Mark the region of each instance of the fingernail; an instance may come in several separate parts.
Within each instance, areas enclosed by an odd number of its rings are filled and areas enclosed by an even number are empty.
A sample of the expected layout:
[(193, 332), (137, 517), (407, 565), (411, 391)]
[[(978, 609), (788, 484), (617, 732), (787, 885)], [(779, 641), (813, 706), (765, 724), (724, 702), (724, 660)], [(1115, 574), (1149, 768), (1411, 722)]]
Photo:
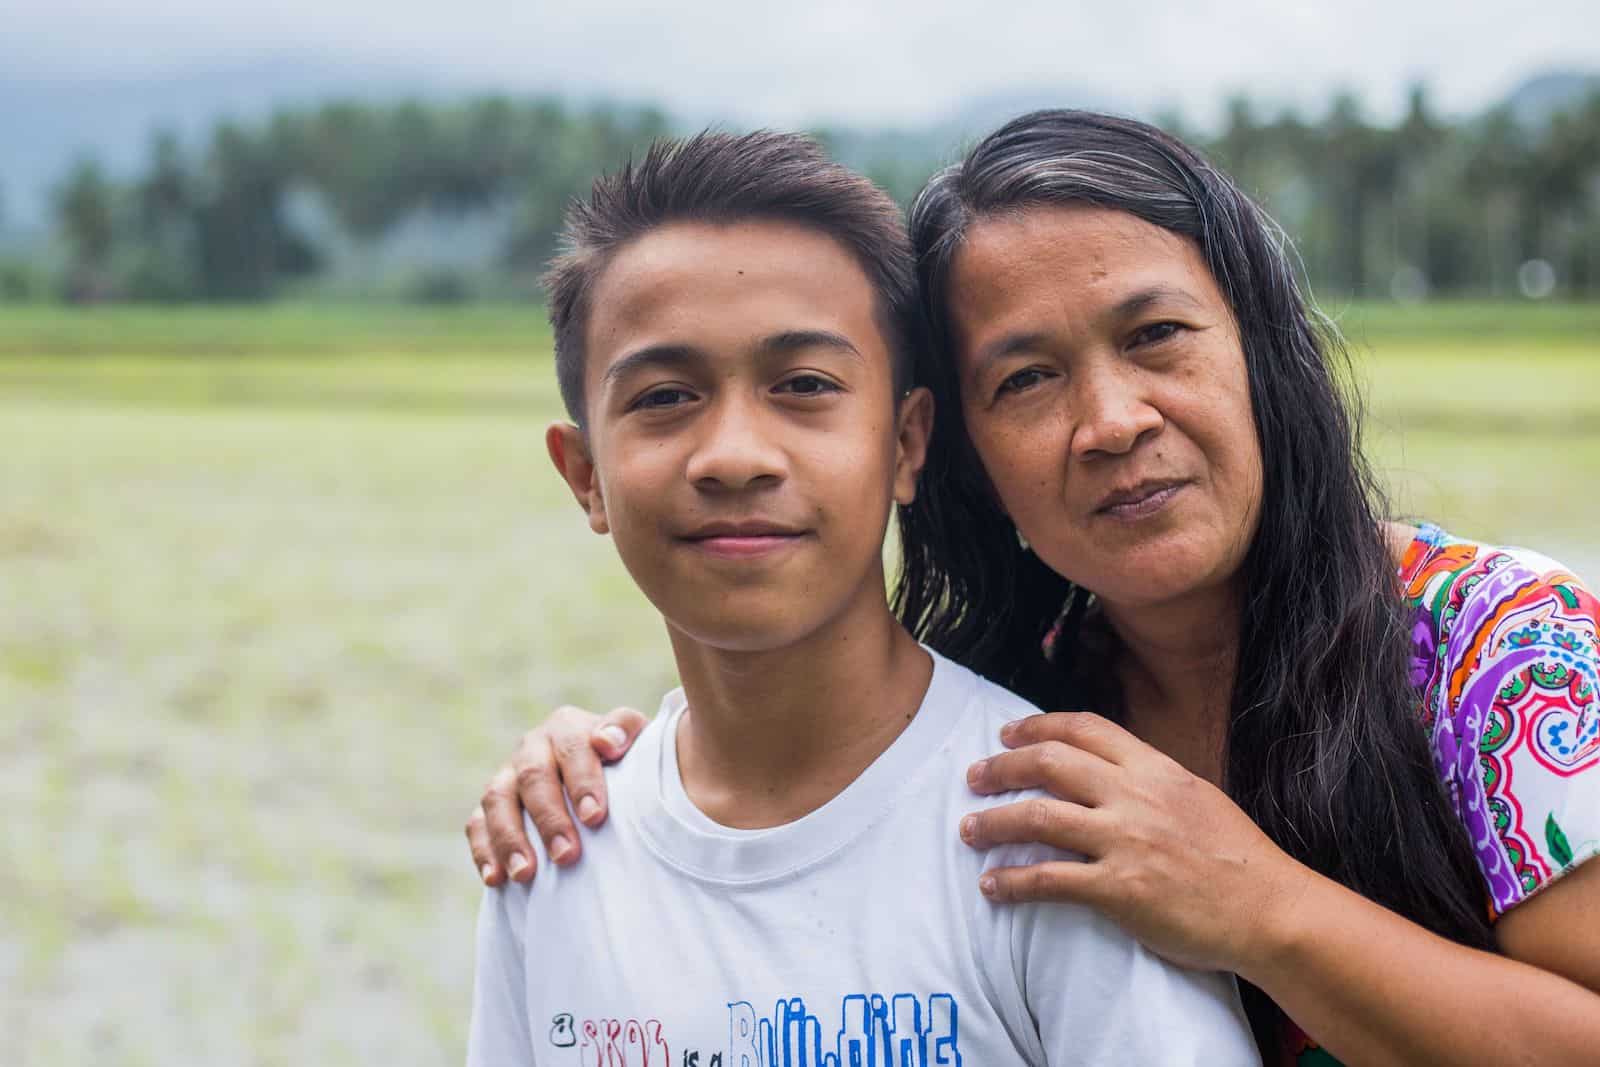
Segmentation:
[(481, 866), (480, 871), (482, 878), (486, 883), (490, 881), (494, 872), (493, 864), (485, 863)]
[(627, 736), (626, 731), (616, 724), (606, 724), (598, 729), (599, 737), (615, 749), (627, 744)]
[(967, 780), (969, 784), (976, 785), (981, 781), (988, 764), (988, 760), (980, 760), (970, 765), (967, 774)]
[(508, 862), (508, 868), (512, 877), (515, 877), (523, 871), (528, 865), (526, 860), (520, 853), (512, 855)]
[(986, 896), (993, 897), (997, 887), (996, 879), (992, 876), (986, 875), (981, 877), (979, 883), (980, 891)]
[(550, 846), (551, 858), (559, 862), (566, 858), (572, 847), (570, 842), (564, 835), (557, 835), (551, 839)]
[(1009, 741), (1015, 736), (1020, 724), (1020, 720), (1015, 720), (1006, 724), (1001, 728), (1000, 735), (1002, 741)]
[(968, 815), (961, 820), (960, 825), (960, 833), (963, 839), (970, 841), (975, 837), (977, 822), (976, 817), (972, 815)]
[(601, 813), (601, 807), (597, 800), (591, 795), (587, 795), (579, 800), (577, 807), (577, 813), (580, 819), (587, 824), (592, 824)]

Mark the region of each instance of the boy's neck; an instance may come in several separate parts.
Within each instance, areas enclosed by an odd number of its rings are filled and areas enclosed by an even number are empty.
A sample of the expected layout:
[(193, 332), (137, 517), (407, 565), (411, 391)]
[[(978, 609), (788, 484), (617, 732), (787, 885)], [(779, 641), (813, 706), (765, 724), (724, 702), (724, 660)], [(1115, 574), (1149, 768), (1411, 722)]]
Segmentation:
[(814, 811), (836, 796), (888, 748), (917, 713), (932, 677), (932, 659), (896, 620), (883, 600), (881, 578), (860, 601), (827, 625), (793, 645), (764, 652), (734, 652), (710, 647), (668, 626), (688, 705), (677, 730), (677, 759), (686, 793), (699, 809), (722, 826), (749, 829), (783, 825)]

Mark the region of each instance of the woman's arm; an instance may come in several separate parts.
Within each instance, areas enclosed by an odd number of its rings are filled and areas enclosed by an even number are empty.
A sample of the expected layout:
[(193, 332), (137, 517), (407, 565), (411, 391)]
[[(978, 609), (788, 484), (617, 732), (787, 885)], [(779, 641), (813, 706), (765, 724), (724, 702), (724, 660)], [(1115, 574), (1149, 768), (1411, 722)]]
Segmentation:
[[(1308, 871), (1304, 891), (1287, 906), (1263, 917), (1258, 954), (1240, 961), (1239, 974), (1262, 988), (1315, 1040), (1346, 1064), (1582, 1064), (1600, 1061), (1600, 938), (1592, 917), (1600, 913), (1600, 864), (1588, 863), (1510, 911), (1496, 928), (1504, 956), (1466, 948), (1434, 935), (1332, 881)], [(1539, 951), (1565, 939), (1566, 952)]]
[(1495, 928), (1500, 948), (1506, 955), (1567, 977), (1596, 992), (1600, 992), (1600, 922), (1600, 863), (1587, 862), (1502, 917)]
[(635, 709), (619, 708), (604, 716), (566, 705), (554, 710), (542, 725), (524, 735), (511, 761), (496, 772), (464, 828), (475, 869), (487, 886), (502, 885), (507, 876), (520, 883), (531, 882), (536, 872), (534, 853), (524, 831), (523, 813), (526, 809), (554, 862), (566, 867), (581, 855), (580, 835), (569, 811), (568, 800), (582, 823), (592, 829), (604, 823), (608, 809), (602, 762), (621, 759), (648, 721)]
[(998, 870), (986, 875), (981, 888), (997, 901), (1070, 900), (1094, 906), (1155, 951), (1189, 967), (1235, 971), (1262, 988), (1316, 1041), (1346, 1064), (1592, 1063), (1600, 1046), (1600, 930), (1584, 917), (1600, 913), (1600, 864), (1586, 864), (1506, 913), (1499, 928), (1502, 947), (1512, 958), (1471, 950), (1442, 939), (1306, 868), (1278, 849), (1223, 792), (1105, 719), (1084, 713), (1036, 716), (1010, 728), (1002, 739), (1018, 748), (976, 765), (969, 779), (980, 793), (1043, 786), (1057, 799), (1028, 800), (964, 818), (962, 836), (978, 848), (1005, 842), (1038, 841), (1080, 853), (1089, 861)]

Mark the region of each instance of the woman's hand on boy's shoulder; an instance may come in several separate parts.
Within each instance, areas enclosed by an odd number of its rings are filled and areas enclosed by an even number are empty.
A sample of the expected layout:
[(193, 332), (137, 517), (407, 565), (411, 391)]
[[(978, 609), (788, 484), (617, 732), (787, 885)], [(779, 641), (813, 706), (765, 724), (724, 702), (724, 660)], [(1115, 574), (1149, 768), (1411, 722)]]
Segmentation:
[(1152, 950), (1180, 965), (1207, 970), (1237, 970), (1272, 947), (1273, 916), (1285, 911), (1304, 888), (1309, 871), (1280, 850), (1222, 790), (1111, 721), (1089, 712), (1039, 714), (1008, 725), (1000, 737), (1009, 750), (972, 765), (968, 784), (981, 795), (1039, 788), (1048, 793), (975, 812), (962, 819), (961, 837), (980, 850), (1004, 844), (1042, 844), (1080, 855), (1083, 861), (1062, 860), (985, 870), (979, 886), (997, 902), (1070, 901), (1094, 907)]
[(572, 706), (561, 706), (543, 724), (524, 734), (511, 760), (494, 774), (464, 828), (474, 865), (486, 885), (499, 886), (508, 878), (527, 884), (536, 875), (535, 853), (525, 832), (524, 810), (532, 821), (550, 858), (562, 867), (576, 861), (581, 853), (579, 832), (570, 812), (591, 829), (605, 822), (607, 798), (602, 764), (623, 757), (648, 721), (632, 708), (618, 708), (603, 716)]

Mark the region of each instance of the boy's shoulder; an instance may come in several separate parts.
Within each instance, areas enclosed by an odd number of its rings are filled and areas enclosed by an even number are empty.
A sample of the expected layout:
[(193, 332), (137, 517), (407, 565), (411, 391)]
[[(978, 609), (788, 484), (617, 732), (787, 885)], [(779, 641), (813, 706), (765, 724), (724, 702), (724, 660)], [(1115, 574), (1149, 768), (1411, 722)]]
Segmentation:
[(583, 882), (590, 873), (602, 874), (618, 862), (617, 851), (631, 851), (630, 842), (636, 835), (637, 816), (646, 807), (661, 802), (656, 787), (663, 732), (670, 724), (672, 716), (668, 712), (675, 698), (681, 711), (682, 690), (675, 690), (663, 698), (661, 710), (637, 736), (624, 757), (601, 767), (605, 785), (607, 817), (598, 827), (585, 828), (568, 800), (568, 815), (581, 834), (581, 860), (568, 867), (555, 865), (530, 813), (523, 812), (524, 831), (534, 850), (537, 874), (531, 885), (511, 882), (508, 887), (532, 888), (535, 896), (553, 894), (560, 883)]
[(946, 693), (959, 693), (961, 706), (953, 724), (952, 747), (975, 753), (973, 758), (997, 754), (1003, 747), (999, 737), (1000, 729), (1008, 723), (1040, 713), (1040, 709), (1028, 701), (965, 667), (934, 653), (939, 671), (945, 675)]
[[(972, 793), (966, 783), (966, 767), (1003, 750), (999, 730), (1007, 723), (1039, 712), (1031, 703), (930, 649), (935, 668), (927, 694), (911, 726), (846, 792), (825, 806), (827, 820), (847, 808), (854, 825), (910, 819), (940, 833), (964, 812), (1022, 798), (1039, 791), (982, 797)], [(583, 835), (583, 860), (568, 868), (553, 865), (529, 818), (527, 832), (536, 849), (540, 883), (552, 894), (561, 882), (583, 882), (585, 871), (596, 874), (631, 860), (649, 863), (652, 854), (678, 846), (699, 849), (704, 835), (718, 835), (725, 853), (753, 847), (754, 832), (730, 831), (714, 824), (689, 801), (677, 776), (673, 747), (687, 700), (682, 689), (665, 693), (657, 711), (623, 759), (604, 766), (608, 813), (607, 822)], [(953, 847), (965, 857), (970, 851), (952, 836)], [(980, 863), (983, 854), (970, 853)]]
[[(918, 715), (930, 721), (921, 724), (932, 747), (952, 757), (977, 758), (1002, 751), (999, 730), (1007, 723), (1040, 713), (1040, 709), (1021, 697), (929, 648), (935, 669)], [(681, 687), (662, 696), (657, 713), (635, 743), (629, 757), (605, 767), (608, 789), (631, 790), (642, 783), (648, 799), (659, 800), (650, 784), (663, 768), (651, 763), (669, 757), (664, 748), (675, 738), (676, 724), (687, 704)], [(920, 742), (907, 738), (913, 746)], [(964, 782), (964, 773), (956, 781)]]
[(1038, 713), (1042, 710), (1022, 697), (964, 667), (951, 663), (954, 668), (965, 673), (971, 677), (973, 689), (973, 710), (1003, 724)]

